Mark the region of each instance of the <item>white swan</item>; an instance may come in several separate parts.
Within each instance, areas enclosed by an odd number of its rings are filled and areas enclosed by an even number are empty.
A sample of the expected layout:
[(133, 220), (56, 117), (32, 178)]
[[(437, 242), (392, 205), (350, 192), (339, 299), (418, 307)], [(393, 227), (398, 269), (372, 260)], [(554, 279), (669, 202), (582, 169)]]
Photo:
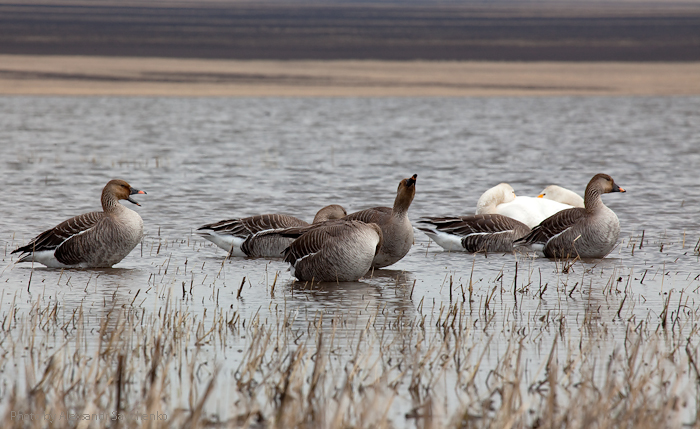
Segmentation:
[(570, 206), (584, 208), (584, 199), (575, 192), (557, 185), (548, 185), (538, 196), (538, 198), (542, 198), (570, 205)]
[(478, 200), (476, 214), (500, 214), (519, 221), (532, 228), (540, 223), (545, 219), (562, 210), (572, 208), (573, 206), (548, 199), (522, 196), (516, 197), (514, 190), (508, 183), (502, 183), (484, 192)]

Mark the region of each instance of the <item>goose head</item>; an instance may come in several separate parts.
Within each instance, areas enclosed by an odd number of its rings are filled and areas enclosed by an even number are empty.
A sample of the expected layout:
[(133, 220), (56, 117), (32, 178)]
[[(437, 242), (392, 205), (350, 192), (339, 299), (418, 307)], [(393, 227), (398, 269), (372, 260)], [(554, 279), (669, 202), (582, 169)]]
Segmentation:
[(136, 205), (141, 206), (138, 202), (131, 198), (131, 195), (140, 194), (146, 194), (146, 192), (131, 187), (126, 181), (118, 179), (110, 180), (102, 190), (102, 198), (103, 206), (109, 206), (115, 203), (119, 200), (126, 200)]
[(415, 194), (415, 187), (417, 178), (417, 174), (414, 174), (412, 177), (401, 180), (398, 186), (396, 200), (395, 198), (394, 209), (396, 211), (403, 212), (407, 211), (414, 198)]
[(585, 197), (584, 199), (586, 210), (589, 211), (595, 210), (596, 207), (602, 205), (601, 194), (616, 192), (626, 192), (626, 190), (618, 186), (610, 175), (599, 173), (594, 176), (589, 182), (586, 188)]
[(589, 189), (594, 189), (601, 193), (626, 192), (626, 190), (618, 186), (614, 181), (612, 177), (606, 174), (599, 173), (594, 176), (590, 181), (587, 187), (586, 192), (587, 194)]
[(323, 222), (329, 220), (333, 220), (340, 219), (346, 216), (347, 214), (346, 210), (341, 206), (336, 204), (332, 204), (322, 208), (317, 213), (312, 223), (316, 223)]

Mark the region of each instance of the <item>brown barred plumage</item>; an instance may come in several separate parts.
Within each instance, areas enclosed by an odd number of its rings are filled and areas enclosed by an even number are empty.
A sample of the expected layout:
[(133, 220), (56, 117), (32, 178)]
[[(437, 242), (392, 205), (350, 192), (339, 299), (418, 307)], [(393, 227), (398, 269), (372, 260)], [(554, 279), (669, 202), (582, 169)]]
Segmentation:
[[(531, 229), (526, 225), (514, 219), (498, 214), (487, 214), (483, 215), (473, 215), (453, 217), (427, 217), (420, 219), (418, 229), (422, 230), (440, 245), (443, 245), (438, 233), (446, 234), (459, 239), (463, 250), (471, 253), (482, 252), (512, 252), (514, 240), (527, 234)], [(445, 245), (446, 250), (454, 250)]]

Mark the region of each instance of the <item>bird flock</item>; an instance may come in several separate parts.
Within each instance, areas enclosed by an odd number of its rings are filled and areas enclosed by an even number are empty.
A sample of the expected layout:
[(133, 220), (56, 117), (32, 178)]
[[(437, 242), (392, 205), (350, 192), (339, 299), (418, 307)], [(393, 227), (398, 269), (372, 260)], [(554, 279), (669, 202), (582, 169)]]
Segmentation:
[[(290, 264), (291, 275), (302, 281), (329, 282), (357, 281), (373, 269), (387, 267), (401, 260), (409, 251), (414, 242), (414, 229), (408, 217), (408, 210), (415, 196), (417, 175), (400, 180), (393, 207), (375, 207), (348, 214), (342, 206), (333, 204), (319, 210), (311, 224), (286, 214), (266, 214), (225, 220), (200, 226), (196, 233), (227, 251), (230, 256), (264, 258), (282, 258)], [(625, 192), (608, 174), (596, 174), (588, 183), (583, 198), (574, 192), (555, 185), (547, 186), (537, 198), (517, 196), (510, 185), (502, 183), (486, 191), (478, 200), (475, 215), (424, 217), (419, 219), (417, 228), (447, 251), (463, 251), (473, 253), (533, 251), (551, 259), (604, 258), (616, 245), (620, 231), (619, 219), (601, 200), (602, 193)], [(110, 180), (103, 189), (101, 199), (103, 211), (87, 213), (73, 217), (46, 231), (11, 253), (21, 253), (17, 262), (37, 262), (52, 268), (87, 268), (110, 267), (125, 258), (143, 238), (143, 222), (139, 214), (118, 202), (123, 199), (140, 206), (131, 196), (146, 192), (133, 188), (124, 180)]]

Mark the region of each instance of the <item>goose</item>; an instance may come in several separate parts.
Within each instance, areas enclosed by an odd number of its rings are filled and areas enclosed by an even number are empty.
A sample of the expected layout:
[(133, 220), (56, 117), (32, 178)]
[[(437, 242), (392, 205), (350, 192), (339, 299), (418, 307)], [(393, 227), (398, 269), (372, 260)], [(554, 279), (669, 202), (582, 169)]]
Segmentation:
[(138, 213), (120, 204), (118, 200), (125, 200), (140, 206), (130, 195), (147, 193), (133, 188), (124, 180), (110, 180), (103, 189), (101, 197), (103, 212), (90, 212), (73, 217), (38, 235), (26, 245), (16, 249), (11, 253), (22, 253), (18, 262), (37, 262), (51, 268), (91, 268), (110, 267), (125, 258), (143, 238), (143, 222)]
[(290, 270), (293, 276), (302, 281), (332, 282), (341, 282), (356, 281), (369, 271), (375, 257), (382, 245), (382, 229), (375, 223), (366, 223), (355, 220), (340, 219), (302, 227), (289, 228), (276, 232), (272, 231), (273, 236), (278, 234), (295, 239), (284, 252), (284, 260), (291, 265)]
[(370, 208), (347, 215), (346, 220), (357, 220), (367, 223), (376, 223), (381, 228), (383, 235), (383, 242), (381, 248), (374, 258), (372, 268), (382, 268), (396, 263), (406, 255), (412, 246), (414, 239), (413, 228), (407, 214), (409, 208), (415, 196), (415, 186), (417, 178), (417, 173), (410, 177), (400, 181), (393, 207), (378, 207)]
[(486, 191), (478, 200), (476, 214), (500, 214), (517, 220), (532, 228), (548, 217), (560, 211), (571, 208), (572, 206), (548, 199), (522, 196), (516, 197), (515, 193), (511, 185), (506, 183), (502, 183)]
[(532, 250), (541, 251), (548, 258), (603, 258), (615, 247), (620, 231), (620, 226), (618, 218), (612, 210), (605, 206), (601, 198), (601, 194), (615, 192), (626, 192), (623, 188), (619, 187), (608, 174), (597, 174), (591, 179), (586, 188), (584, 202), (586, 208), (574, 208), (562, 211), (548, 218), (535, 228), (527, 235), (515, 241), (517, 246), (529, 246)]
[(557, 185), (549, 185), (539, 194), (537, 198), (542, 198), (555, 201), (575, 207), (584, 207), (584, 199), (576, 193), (570, 190)]
[(481, 252), (513, 252), (513, 241), (526, 235), (531, 230), (528, 226), (514, 219), (498, 214), (483, 214), (479, 215), (448, 217), (423, 217), (418, 222), (418, 229), (426, 233), (430, 238), (447, 251), (464, 251), (472, 253)]
[[(279, 258), (292, 241), (292, 239), (280, 236), (258, 234), (264, 231), (285, 228), (307, 226), (307, 222), (292, 216), (281, 214), (265, 214), (248, 217), (224, 220), (202, 226), (196, 231), (199, 235), (215, 244), (219, 247), (229, 252), (231, 256), (249, 257)], [(347, 214), (342, 206), (334, 204), (325, 207), (318, 211), (312, 223), (317, 223), (332, 219), (340, 219)]]

